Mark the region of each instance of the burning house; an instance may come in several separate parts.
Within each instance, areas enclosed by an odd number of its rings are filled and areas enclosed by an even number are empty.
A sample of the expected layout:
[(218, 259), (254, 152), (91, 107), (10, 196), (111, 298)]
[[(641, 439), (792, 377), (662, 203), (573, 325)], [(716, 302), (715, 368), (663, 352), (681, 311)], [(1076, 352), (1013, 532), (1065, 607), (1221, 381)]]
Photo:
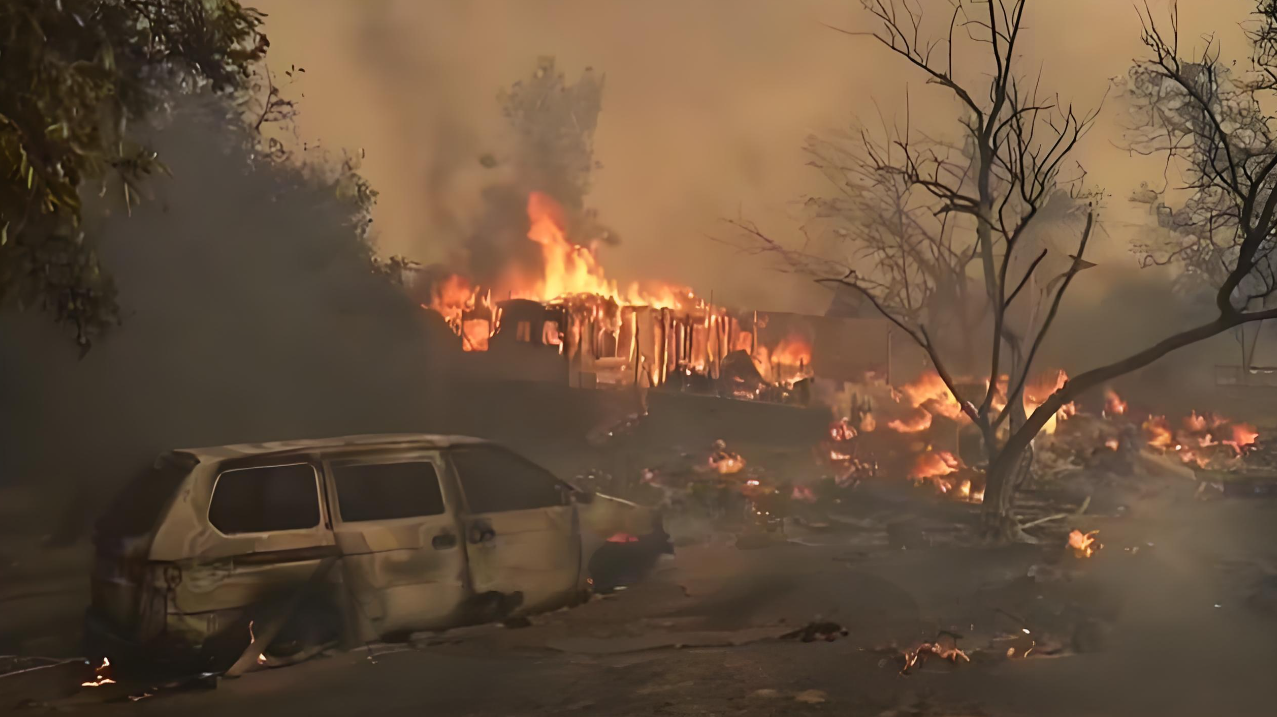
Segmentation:
[(511, 268), (491, 286), (481, 286), (460, 274), (420, 269), (412, 279), (424, 307), (438, 314), (452, 331), (463, 354), (462, 373), (484, 378), (559, 382), (575, 388), (660, 387), (731, 398), (806, 403), (815, 377), (837, 382), (860, 381), (867, 375), (889, 376), (891, 358), (890, 322), (880, 319), (821, 317), (789, 313), (737, 312), (699, 296), (685, 286), (633, 284), (624, 290), (607, 278), (592, 247), (575, 243), (567, 237), (561, 208), (549, 196), (534, 192), (528, 197), (528, 239), (540, 246), (540, 273)]

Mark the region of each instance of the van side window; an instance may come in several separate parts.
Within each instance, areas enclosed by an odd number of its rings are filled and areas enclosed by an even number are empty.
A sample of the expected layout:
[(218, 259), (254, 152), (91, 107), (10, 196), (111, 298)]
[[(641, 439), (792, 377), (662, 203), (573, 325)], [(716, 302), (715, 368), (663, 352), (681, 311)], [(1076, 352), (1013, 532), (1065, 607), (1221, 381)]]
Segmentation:
[(211, 500), (209, 519), (213, 526), (225, 534), (272, 532), (315, 528), (320, 522), (319, 496), (316, 472), (309, 464), (292, 465), (229, 470), (219, 475)]
[(376, 464), (349, 464), (332, 466), (341, 518), (346, 522), (384, 520), (439, 515), (446, 512), (437, 472), (433, 463), (428, 461)]
[(506, 450), (491, 446), (475, 446), (455, 449), (450, 453), (471, 513), (484, 513), (523, 510), (564, 505), (568, 502), (565, 486), (546, 470)]

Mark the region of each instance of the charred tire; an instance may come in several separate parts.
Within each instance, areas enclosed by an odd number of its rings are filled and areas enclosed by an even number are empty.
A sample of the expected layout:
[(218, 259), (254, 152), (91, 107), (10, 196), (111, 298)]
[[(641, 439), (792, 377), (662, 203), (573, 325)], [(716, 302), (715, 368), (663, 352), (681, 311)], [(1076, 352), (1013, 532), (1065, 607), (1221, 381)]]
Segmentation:
[(276, 662), (285, 662), (289, 664), (309, 658), (338, 642), (342, 628), (341, 612), (327, 597), (320, 595), (310, 595), (302, 600), (264, 654), (269, 664)]

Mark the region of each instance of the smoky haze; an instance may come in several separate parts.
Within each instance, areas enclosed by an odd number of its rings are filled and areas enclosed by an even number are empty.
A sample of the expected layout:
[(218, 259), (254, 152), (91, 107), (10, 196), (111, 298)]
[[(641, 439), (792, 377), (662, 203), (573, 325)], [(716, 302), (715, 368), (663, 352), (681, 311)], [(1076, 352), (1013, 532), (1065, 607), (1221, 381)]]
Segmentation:
[[(269, 15), (273, 68), (305, 67), (284, 90), (300, 104), (297, 146), (366, 154), (363, 171), (380, 194), (374, 224), (378, 253), (446, 263), (491, 220), (484, 194), (511, 178), (479, 162), (484, 154), (507, 157), (513, 146), (496, 101), (497, 91), (532, 73), (540, 56), (554, 55), (571, 82), (590, 65), (608, 77), (594, 149), (601, 164), (587, 202), (625, 241), (600, 250), (609, 275), (623, 281), (665, 278), (742, 307), (823, 312), (826, 292), (704, 237), (722, 233), (721, 216), (747, 216), (779, 236), (795, 236), (795, 199), (823, 187), (800, 153), (804, 136), (861, 121), (902, 119), (906, 87), (914, 115), (953, 116), (950, 99), (864, 38), (850, 38), (821, 24), (867, 31), (859, 4), (840, 0), (657, 2), (520, 1), (435, 2), (255, 0)], [(218, 144), (224, 128), (191, 118), (157, 136), (157, 147), (176, 175), (153, 182), (154, 197), (125, 218), (118, 213), (89, 227), (101, 233), (105, 265), (116, 274), (127, 313), (124, 327), (79, 362), (63, 337), (35, 314), (4, 318), (4, 443), (0, 464), (8, 475), (93, 474), (103, 455), (124, 462), (173, 446), (459, 425), (439, 419), (431, 366), (439, 359), (421, 312), (369, 273), (351, 245), (343, 207), (290, 173), (247, 171), (242, 149)], [(1139, 271), (1125, 245), (1143, 218), (1124, 201), (1141, 180), (1162, 181), (1160, 166), (1131, 159), (1112, 146), (1120, 131), (1108, 109), (1080, 154), (1093, 180), (1112, 195), (1094, 257), (1101, 265), (1078, 278), (1045, 357), (1075, 371), (1143, 346), (1195, 318), (1193, 307), (1166, 300), (1167, 276)], [(1094, 105), (1140, 51), (1134, 8), (1107, 0), (1033, 3), (1026, 67), (1043, 66), (1043, 83), (1084, 106)], [(1216, 28), (1226, 47), (1237, 47), (1246, 2), (1180, 2), (1185, 38)], [(1173, 361), (1190, 361), (1193, 381), (1207, 380), (1210, 364), (1234, 355), (1231, 337), (1162, 361), (1145, 374), (1160, 388), (1188, 384)]]
[(175, 447), (426, 427), (433, 402), (424, 381), (434, 363), (421, 312), (388, 282), (371, 272), (368, 258), (350, 225), (352, 208), (324, 182), (309, 180), (289, 166), (251, 161), (246, 135), (231, 130), (214, 102), (184, 108), (151, 141), (174, 175), (147, 185), (153, 196), (126, 215), (118, 202), (109, 216), (91, 212), (85, 227), (99, 241), (103, 262), (118, 282), (124, 323), (79, 360), (70, 339), (38, 313), (6, 314), (0, 360), (4, 367), (3, 474), (11, 478), (35, 478), (118, 484), (118, 470), (147, 463), (159, 451)]
[[(430, 263), (452, 261), (468, 239), (494, 223), (485, 191), (508, 180), (502, 169), (485, 169), (482, 155), (509, 156), (513, 141), (495, 98), (500, 89), (529, 76), (540, 56), (553, 55), (570, 82), (589, 66), (608, 77), (594, 148), (600, 168), (587, 202), (624, 240), (599, 252), (605, 269), (623, 283), (654, 278), (683, 284), (726, 303), (748, 308), (823, 312), (830, 298), (825, 291), (705, 237), (729, 234), (719, 219), (743, 215), (773, 235), (799, 242), (800, 195), (827, 190), (800, 150), (806, 136), (862, 123), (871, 126), (957, 116), (949, 96), (871, 40), (830, 30), (873, 31), (859, 3), (848, 0), (732, 0), (625, 2), (520, 0), (464, 2), (257, 0), (268, 17), (274, 66), (305, 65), (308, 73), (289, 91), (301, 98), (300, 139), (315, 144), (366, 149), (365, 172), (380, 192), (376, 226), (380, 250)], [(1042, 85), (1083, 109), (1105, 104), (1099, 123), (1078, 151), (1090, 182), (1107, 190), (1103, 230), (1087, 252), (1102, 267), (1075, 281), (1060, 325), (1088, 328), (1048, 347), (1076, 370), (1095, 364), (1106, 347), (1116, 354), (1144, 347), (1149, 337), (1193, 319), (1193, 312), (1152, 300), (1157, 317), (1130, 322), (1108, 299), (1136, 293), (1164, 297), (1166, 274), (1137, 275), (1128, 242), (1146, 216), (1125, 200), (1142, 180), (1159, 187), (1176, 182), (1156, 160), (1132, 158), (1120, 150), (1121, 110), (1109, 87), (1142, 52), (1135, 5), (1107, 0), (1030, 3), (1023, 57), (1025, 71), (1042, 71)], [(1251, 8), (1247, 0), (1185, 0), (1179, 3), (1183, 36), (1194, 41), (1204, 32), (1215, 31), (1227, 51), (1244, 51), (1238, 26)], [(1168, 0), (1151, 0), (1154, 16), (1164, 17), (1172, 5)], [(1107, 338), (1094, 354), (1081, 347), (1100, 334)], [(1100, 308), (1089, 320), (1067, 318)]]

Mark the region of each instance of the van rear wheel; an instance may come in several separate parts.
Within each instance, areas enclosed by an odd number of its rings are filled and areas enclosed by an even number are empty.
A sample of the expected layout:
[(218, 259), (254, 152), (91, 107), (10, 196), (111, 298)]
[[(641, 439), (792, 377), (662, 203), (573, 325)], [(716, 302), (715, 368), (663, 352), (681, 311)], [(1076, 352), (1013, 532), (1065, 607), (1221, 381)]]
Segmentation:
[(268, 666), (280, 666), (297, 663), (311, 658), (336, 644), (339, 640), (342, 627), (341, 615), (337, 607), (323, 596), (315, 595), (303, 599), (293, 612), (277, 636), (263, 654)]

